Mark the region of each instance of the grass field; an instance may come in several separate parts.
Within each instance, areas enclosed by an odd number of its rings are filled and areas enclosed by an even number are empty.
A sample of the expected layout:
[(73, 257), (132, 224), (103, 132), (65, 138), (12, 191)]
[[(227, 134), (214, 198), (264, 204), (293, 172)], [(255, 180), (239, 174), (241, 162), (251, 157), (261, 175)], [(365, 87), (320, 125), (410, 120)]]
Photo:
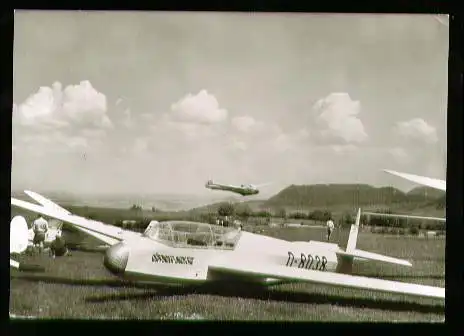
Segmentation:
[[(73, 251), (72, 256), (52, 259), (45, 255), (37, 256), (20, 256), (18, 260), (33, 264), (39, 264), (47, 268), (45, 273), (20, 272), (10, 269), (10, 313), (44, 318), (137, 319), (262, 320), (318, 321), (444, 321), (444, 302), (432, 299), (412, 298), (404, 296), (299, 283), (276, 286), (268, 290), (254, 291), (243, 288), (216, 289), (205, 287), (172, 287), (126, 283), (109, 274), (102, 265), (102, 253), (93, 252)], [(359, 235), (358, 248), (411, 260), (414, 268), (407, 268), (371, 263), (358, 263), (353, 269), (357, 274), (394, 280), (440, 286), (445, 286), (445, 238), (424, 239), (417, 237), (400, 236), (396, 237), (362, 232)], [(289, 240), (323, 240), (325, 230), (303, 228), (265, 229), (265, 234)], [(334, 240), (344, 247), (349, 232), (335, 232)]]

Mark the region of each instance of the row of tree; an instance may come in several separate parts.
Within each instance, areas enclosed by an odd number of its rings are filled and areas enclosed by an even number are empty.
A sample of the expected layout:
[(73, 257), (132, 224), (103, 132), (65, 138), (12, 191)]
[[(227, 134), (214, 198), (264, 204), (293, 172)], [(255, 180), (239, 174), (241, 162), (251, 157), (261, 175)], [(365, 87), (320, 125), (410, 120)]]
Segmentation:
[[(249, 225), (269, 225), (273, 219), (281, 219), (284, 221), (288, 219), (305, 220), (309, 220), (325, 222), (332, 217), (332, 213), (327, 210), (314, 210), (307, 213), (300, 211), (289, 213), (283, 208), (273, 212), (265, 210), (253, 211), (249, 206), (237, 205), (228, 202), (224, 202), (219, 205), (216, 212), (204, 213), (188, 213), (181, 216), (179, 218), (160, 212), (148, 219), (147, 218), (139, 219), (130, 226), (140, 230), (145, 229), (151, 219), (155, 219), (159, 221), (168, 220), (184, 220), (197, 221), (215, 224), (218, 217), (227, 217), (230, 219), (236, 218)], [(444, 230), (446, 226), (441, 222), (437, 222), (429, 220), (423, 220), (362, 215), (360, 224), (375, 227), (400, 228), (413, 228), (429, 230)], [(335, 223), (342, 227), (348, 227), (355, 222), (355, 215), (351, 212), (346, 212), (334, 218)], [(392, 214), (391, 209), (382, 209), (375, 211), (379, 213)], [(134, 205), (130, 210), (140, 210), (141, 207)], [(122, 220), (118, 220), (115, 225), (123, 226)]]
[(286, 209), (282, 208), (277, 210), (273, 212), (266, 210), (253, 211), (250, 207), (246, 206), (238, 208), (235, 207), (234, 204), (225, 202), (219, 205), (218, 210), (218, 214), (221, 216), (235, 216), (246, 220), (247, 218), (252, 217), (259, 217), (270, 218), (274, 217), (286, 219), (304, 219), (322, 221), (326, 221), (332, 217), (332, 213), (327, 210), (316, 210), (308, 213), (300, 212), (302, 211), (296, 212), (287, 213)]
[[(386, 217), (371, 215), (361, 215), (361, 224), (370, 226), (374, 227), (393, 228), (406, 228), (416, 230), (422, 229), (429, 230), (446, 230), (446, 224), (442, 222), (430, 220), (420, 219), (412, 219), (393, 217)], [(340, 221), (341, 226), (348, 226), (355, 221), (355, 217), (350, 213), (346, 213), (342, 215)], [(392, 214), (391, 209), (381, 209), (374, 212), (381, 214)]]

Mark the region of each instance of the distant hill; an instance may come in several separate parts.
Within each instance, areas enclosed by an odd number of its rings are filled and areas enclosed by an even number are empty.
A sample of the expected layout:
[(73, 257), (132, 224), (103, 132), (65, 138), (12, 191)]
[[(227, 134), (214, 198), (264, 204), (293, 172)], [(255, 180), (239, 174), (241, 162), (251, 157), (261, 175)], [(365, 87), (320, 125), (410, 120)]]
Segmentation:
[(315, 185), (292, 185), (284, 189), (263, 204), (264, 207), (273, 208), (279, 207), (304, 209), (315, 208), (324, 208), (328, 209), (358, 206), (363, 207), (386, 206), (394, 208), (408, 204), (417, 207), (421, 205), (428, 206), (438, 205), (437, 199), (444, 198), (445, 193), (434, 189), (419, 187), (415, 188), (407, 193), (392, 187), (379, 187), (379, 188), (364, 184), (317, 184)]
[[(283, 209), (290, 211), (308, 211), (318, 209), (324, 209), (337, 212), (351, 210), (355, 207), (361, 207), (365, 210), (383, 208), (388, 208), (398, 211), (413, 211), (417, 213), (442, 215), (446, 204), (445, 192), (419, 187), (406, 193), (393, 187), (382, 187), (378, 188), (364, 184), (317, 184), (315, 185), (291, 185), (267, 200), (250, 200), (235, 203), (238, 211), (244, 207), (248, 207), (253, 211), (265, 210), (274, 212)], [(190, 211), (198, 213), (216, 213), (222, 201), (191, 209)]]
[[(416, 214), (443, 216), (446, 208), (446, 196), (445, 192), (426, 187), (417, 187), (406, 193), (393, 187), (375, 187), (365, 184), (316, 184), (314, 185), (291, 185), (267, 200), (252, 198), (244, 198), (225, 195), (221, 198), (215, 197), (200, 197), (173, 195), (140, 195), (86, 196), (63, 193), (43, 193), (43, 195), (69, 209), (70, 206), (85, 207), (112, 208), (112, 212), (117, 209), (128, 209), (134, 204), (142, 206), (144, 210), (150, 211), (153, 206), (157, 209), (163, 211), (175, 212), (179, 215), (190, 213), (216, 213), (220, 205), (224, 202), (231, 202), (236, 204), (237, 211), (247, 208), (253, 211), (265, 210), (274, 212), (283, 209), (290, 212), (299, 211), (312, 211), (318, 209), (323, 209), (335, 212), (350, 211), (357, 207), (361, 207), (365, 210), (370, 210), (389, 207), (392, 211), (405, 212), (412, 211)], [(29, 201), (32, 201), (22, 192), (12, 192), (12, 196)]]
[(407, 193), (408, 196), (418, 196), (419, 200), (420, 198), (431, 199), (437, 199), (447, 194), (443, 191), (433, 188), (425, 186), (420, 186), (414, 188), (408, 192)]

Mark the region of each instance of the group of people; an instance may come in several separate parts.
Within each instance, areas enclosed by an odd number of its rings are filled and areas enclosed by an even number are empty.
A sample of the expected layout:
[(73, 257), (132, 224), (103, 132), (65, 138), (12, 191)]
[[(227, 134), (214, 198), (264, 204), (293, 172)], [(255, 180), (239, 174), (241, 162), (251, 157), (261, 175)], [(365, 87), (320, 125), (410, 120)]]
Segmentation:
[[(33, 243), (34, 247), (39, 249), (40, 253), (44, 250), (44, 246), (46, 238), (46, 235), (49, 229), (48, 221), (40, 215), (33, 221), (32, 227), (34, 234)], [(62, 235), (61, 229), (57, 231), (54, 241), (51, 242), (49, 252), (50, 250), (50, 256), (54, 258), (57, 256), (64, 256), (68, 254), (68, 250)]]

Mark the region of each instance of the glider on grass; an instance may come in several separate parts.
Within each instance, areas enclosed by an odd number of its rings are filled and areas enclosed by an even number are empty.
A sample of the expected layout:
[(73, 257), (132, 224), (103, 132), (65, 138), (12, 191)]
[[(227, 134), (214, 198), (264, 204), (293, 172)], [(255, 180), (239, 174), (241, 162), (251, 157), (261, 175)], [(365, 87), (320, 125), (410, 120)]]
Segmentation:
[(412, 267), (408, 261), (361, 250), (356, 248), (361, 212), (359, 208), (355, 222), (351, 227), (346, 250), (336, 244), (314, 241), (291, 242), (248, 232), (239, 229), (195, 222), (181, 221), (152, 222), (143, 233), (125, 231), (113, 226), (87, 220), (86, 218), (67, 214), (49, 207), (44, 207), (13, 198), (10, 204), (23, 209), (61, 220), (94, 237), (111, 246), (105, 252), (103, 264), (114, 275), (127, 280), (159, 283), (164, 282), (176, 284), (185, 283), (211, 283), (226, 282), (229, 286), (232, 282), (261, 285), (270, 285), (288, 282), (307, 282), (316, 284), (336, 286), (443, 299), (445, 298), (445, 288), (429, 286), (351, 275), (354, 260), (375, 261)]
[[(76, 228), (70, 231), (69, 229), (69, 225), (63, 225), (63, 221), (58, 221), (59, 225), (55, 231), (54, 226), (49, 224), (49, 230), (46, 237), (46, 245), (50, 243), (55, 239), (57, 230), (61, 230), (62, 237), (67, 244), (79, 245), (83, 241), (84, 237), (83, 235), (75, 232)], [(26, 190), (24, 192), (42, 206), (51, 210), (57, 211), (63, 214), (68, 215), (75, 216), (69, 211), (60, 206), (54, 202), (35, 192)], [(35, 234), (29, 229), (29, 239), (31, 245)], [(97, 225), (104, 225), (103, 223), (89, 219), (85, 219), (88, 221)], [(108, 244), (104, 244), (98, 248), (103, 248), (108, 247)], [(84, 229), (79, 231), (87, 233)], [(128, 231), (129, 236), (133, 231)], [(116, 231), (120, 232), (121, 228)]]
[[(385, 172), (422, 185), (446, 192), (446, 180), (437, 179), (428, 177), (422, 176), (390, 170), (384, 169), (384, 173)], [(435, 217), (421, 216), (398, 214), (388, 214), (369, 212), (362, 212), (367, 215), (382, 217), (389, 217), (398, 218), (413, 219), (432, 220), (442, 222), (446, 222), (446, 218), (442, 217)]]
[[(45, 236), (44, 246), (47, 247), (56, 239), (57, 234), (62, 233), (62, 221), (52, 220), (54, 221), (49, 221), (48, 225), (48, 229)], [(70, 214), (66, 209), (61, 208), (53, 202), (33, 192), (25, 191), (26, 194), (37, 201), (41, 204), (58, 209), (64, 212), (62, 213)], [(31, 227), (27, 232), (27, 236), (28, 242), (27, 247), (32, 246), (34, 238), (34, 232)], [(27, 222), (25, 218), (21, 216), (17, 218), (18, 224), (20, 217), (26, 222), (26, 228), (27, 226)], [(13, 221), (11, 221), (11, 225), (13, 225)]]
[(259, 184), (261, 185), (243, 184), (239, 186), (237, 185), (230, 185), (214, 183), (212, 180), (208, 180), (205, 185), (206, 188), (213, 190), (219, 190), (232, 192), (238, 194), (242, 196), (246, 196), (255, 195), (259, 193), (259, 188), (267, 185), (271, 183)]

